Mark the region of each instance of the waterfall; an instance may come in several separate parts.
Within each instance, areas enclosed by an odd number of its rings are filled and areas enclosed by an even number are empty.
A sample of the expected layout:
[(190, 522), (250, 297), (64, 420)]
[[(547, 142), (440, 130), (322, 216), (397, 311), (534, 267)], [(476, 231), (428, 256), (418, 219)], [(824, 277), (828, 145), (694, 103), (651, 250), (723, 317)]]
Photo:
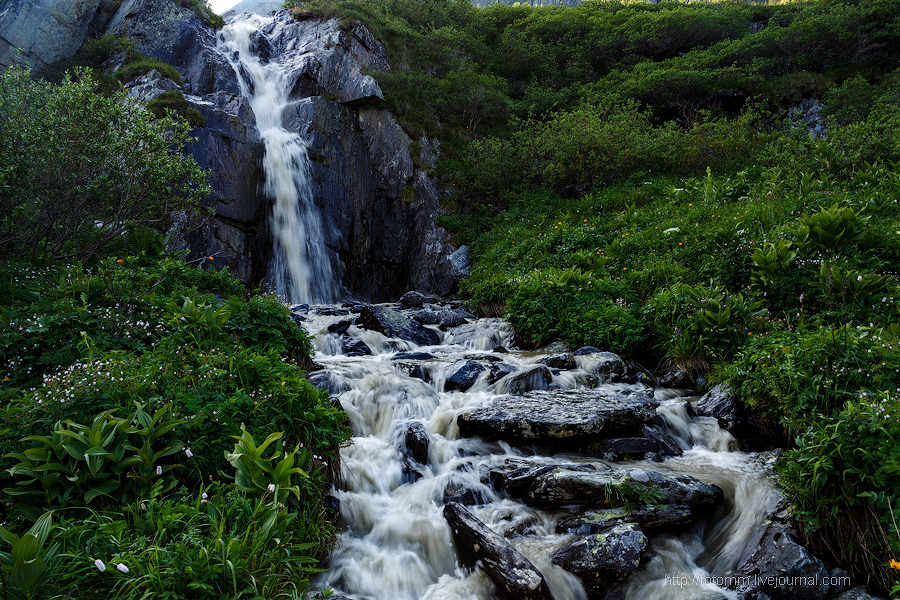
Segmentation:
[(307, 143), (296, 133), (283, 128), (283, 112), (289, 101), (290, 80), (288, 68), (276, 61), (265, 63), (253, 50), (264, 27), (272, 22), (272, 17), (252, 16), (225, 26), (218, 36), (219, 49), (234, 69), (243, 95), (249, 99), (265, 149), (263, 164), (265, 179), (264, 191), (273, 201), (271, 224), (274, 239), (273, 257), (270, 262), (267, 284), (270, 289), (293, 303), (327, 302), (337, 298), (337, 288), (325, 239), (322, 220), (315, 208), (312, 195)]

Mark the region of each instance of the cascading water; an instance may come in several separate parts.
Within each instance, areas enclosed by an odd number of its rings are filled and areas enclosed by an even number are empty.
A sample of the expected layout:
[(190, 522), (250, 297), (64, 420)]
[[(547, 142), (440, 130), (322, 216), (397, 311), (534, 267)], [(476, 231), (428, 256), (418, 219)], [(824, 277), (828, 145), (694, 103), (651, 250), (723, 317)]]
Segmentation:
[(255, 42), (272, 19), (253, 14), (244, 20), (234, 22), (224, 27), (218, 37), (219, 49), (234, 69), (243, 95), (249, 99), (260, 134), (265, 144), (263, 167), (265, 175), (265, 192), (274, 202), (271, 221), (274, 238), (273, 258), (269, 266), (268, 284), (271, 290), (294, 303), (324, 302), (333, 301), (337, 296), (337, 288), (325, 239), (322, 221), (315, 208), (311, 191), (307, 144), (298, 134), (286, 130), (282, 123), (284, 110), (289, 102), (290, 81), (287, 68), (277, 62), (265, 63), (254, 51)]
[[(711, 519), (682, 532), (651, 535), (651, 558), (627, 580), (626, 597), (637, 600), (736, 598), (736, 593), (720, 586), (717, 579), (735, 568), (749, 537), (765, 518), (765, 509), (777, 495), (762, 466), (749, 454), (733, 450), (736, 441), (713, 420), (694, 420), (687, 413), (684, 396), (657, 389), (658, 414), (684, 453), (661, 463), (611, 463), (576, 454), (538, 455), (544, 450), (458, 437), (457, 416), (504, 395), (503, 378), (491, 386), (483, 376), (466, 392), (444, 390), (446, 379), (461, 359), (493, 359), (491, 348), (512, 345), (512, 332), (504, 321), (489, 318), (444, 333), (440, 344), (424, 348), (352, 325), (345, 332), (370, 346), (373, 356), (343, 357), (339, 334), (328, 332), (328, 326), (348, 317), (318, 315), (314, 306), (304, 325), (317, 341), (316, 361), (325, 367), (330, 388), (348, 414), (353, 431), (352, 445), (342, 450), (343, 486), (334, 492), (341, 504), (341, 532), (317, 586), (336, 589), (337, 595), (364, 600), (483, 600), (497, 597), (493, 581), (480, 569), (466, 569), (456, 553), (453, 537), (442, 511), (449, 490), (465, 490), (479, 501), (468, 509), (490, 528), (507, 539), (543, 573), (555, 600), (581, 600), (587, 597), (578, 578), (550, 562), (551, 555), (577, 538), (556, 533), (556, 526), (566, 511), (534, 509), (495, 491), (484, 479), (484, 471), (514, 457), (553, 464), (564, 462), (591, 464), (601, 470), (640, 466), (653, 471), (683, 473), (723, 488), (726, 502)], [(411, 469), (403, 450), (405, 433), (415, 422), (423, 426), (431, 441), (427, 461)], [(415, 378), (391, 359), (397, 351), (427, 351), (435, 357), (423, 360)], [(563, 388), (577, 388), (581, 373), (593, 371), (592, 356), (583, 356), (576, 371), (561, 371), (553, 382)], [(541, 354), (513, 352), (502, 355), (502, 360), (520, 370), (534, 367)], [(647, 391), (642, 385), (608, 384), (612, 389)]]

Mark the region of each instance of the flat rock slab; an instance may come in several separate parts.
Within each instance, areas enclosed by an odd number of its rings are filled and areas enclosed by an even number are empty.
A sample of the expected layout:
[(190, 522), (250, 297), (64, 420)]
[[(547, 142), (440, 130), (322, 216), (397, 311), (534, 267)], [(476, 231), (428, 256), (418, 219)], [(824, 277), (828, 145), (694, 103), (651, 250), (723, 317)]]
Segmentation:
[(551, 595), (543, 576), (537, 568), (520, 553), (504, 538), (493, 531), (457, 502), (451, 502), (444, 507), (444, 516), (450, 526), (457, 544), (471, 554), (496, 584), (500, 595), (505, 598), (528, 600), (532, 599), (551, 600)]
[(642, 505), (631, 508), (621, 507), (590, 511), (561, 520), (557, 525), (556, 532), (562, 534), (570, 533), (585, 534), (598, 533), (610, 527), (628, 523), (637, 523), (642, 530), (669, 529), (688, 525), (697, 520), (687, 505), (663, 505)]
[(532, 392), (522, 396), (501, 397), (488, 407), (462, 413), (457, 420), (461, 436), (468, 437), (476, 436), (487, 440), (526, 441), (546, 441), (561, 440), (583, 436), (613, 437), (616, 432), (640, 430), (642, 425), (651, 421), (656, 415), (658, 403), (645, 394), (600, 388), (589, 390), (567, 390)]
[(725, 497), (722, 489), (714, 485), (704, 483), (687, 475), (674, 473), (666, 474), (636, 468), (607, 471), (579, 471), (560, 468), (536, 477), (523, 498), (528, 505), (556, 507), (570, 505), (605, 505), (611, 507), (623, 505), (629, 494), (654, 504), (708, 505), (712, 506), (720, 504)]

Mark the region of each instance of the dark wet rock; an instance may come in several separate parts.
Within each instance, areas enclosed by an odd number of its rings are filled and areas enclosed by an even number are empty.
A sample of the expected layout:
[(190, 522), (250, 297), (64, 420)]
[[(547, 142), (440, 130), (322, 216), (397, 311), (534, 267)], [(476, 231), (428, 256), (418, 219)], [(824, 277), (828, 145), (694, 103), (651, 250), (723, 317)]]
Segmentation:
[(663, 457), (681, 456), (683, 452), (674, 438), (670, 435), (666, 429), (658, 424), (653, 424), (649, 425), (645, 425), (642, 430), (645, 437), (653, 441), (656, 447), (654, 451)]
[(602, 352), (601, 350), (595, 347), (591, 346), (584, 346), (573, 352), (574, 356), (582, 356), (592, 354), (598, 354)]
[(403, 339), (421, 345), (435, 345), (439, 343), (441, 337), (434, 331), (425, 327), (396, 310), (380, 306), (364, 305), (358, 318), (358, 325), (374, 331), (378, 331), (388, 337)]
[(471, 271), (470, 256), (470, 248), (464, 244), (448, 256), (448, 259), (454, 271), (453, 270), (455, 276), (461, 279), (469, 276)]
[(569, 546), (556, 552), (551, 558), (551, 562), (578, 576), (590, 598), (599, 597), (609, 586), (625, 579), (639, 567), (643, 553), (647, 547), (648, 540), (637, 524), (628, 523), (614, 526), (599, 533), (586, 535)]
[(446, 330), (468, 323), (468, 317), (462, 311), (450, 310), (444, 309), (437, 313), (436, 312), (437, 323), (440, 329), (446, 331)]
[(430, 373), (419, 363), (405, 363), (401, 362), (396, 364), (396, 367), (407, 375), (414, 378), (419, 379), (426, 382), (430, 381)]
[(624, 507), (601, 509), (587, 512), (563, 519), (557, 524), (556, 533), (575, 533), (579, 534), (598, 533), (606, 528), (626, 523), (637, 523), (642, 529), (647, 531), (663, 529), (667, 531), (692, 524), (696, 519), (688, 505), (663, 505), (641, 505), (630, 508)]
[(437, 313), (430, 309), (423, 309), (414, 314), (412, 317), (414, 320), (425, 325), (435, 325), (439, 323), (439, 318)]
[(349, 319), (343, 320), (330, 324), (327, 328), (328, 331), (332, 333), (340, 333), (338, 334), (346, 333), (349, 328), (353, 323), (353, 321)]
[(344, 378), (337, 375), (329, 371), (322, 370), (309, 373), (307, 376), (311, 384), (317, 389), (329, 392), (332, 395), (337, 395), (351, 389), (349, 385)]
[(657, 504), (718, 505), (723, 501), (724, 493), (718, 486), (704, 483), (687, 475), (675, 473), (665, 474), (636, 468), (608, 471), (578, 471), (566, 469), (559, 469), (537, 476), (523, 498), (531, 506), (595, 505), (606, 502), (612, 505), (621, 505), (624, 501), (615, 494), (608, 494), (610, 489), (624, 487), (654, 496)]
[(663, 388), (691, 388), (694, 384), (686, 370), (680, 369), (675, 369), (665, 373), (659, 378), (658, 385)]
[(490, 372), (488, 376), (488, 383), (492, 384), (496, 382), (507, 375), (514, 373), (517, 369), (513, 366), (502, 362), (498, 362), (490, 365)]
[(576, 362), (573, 354), (569, 353), (561, 353), (540, 358), (537, 362), (545, 365), (553, 369), (571, 370), (576, 368)]
[(589, 464), (544, 464), (526, 460), (514, 459), (507, 459), (503, 464), (492, 468), (488, 472), (488, 478), (495, 490), (503, 490), (514, 496), (520, 496), (524, 494), (538, 476), (560, 468), (578, 471), (597, 471), (596, 466)]
[(494, 363), (500, 362), (503, 360), (501, 357), (490, 354), (474, 354), (474, 353), (464, 357), (464, 358), (472, 360), (484, 361)]
[(575, 379), (576, 383), (579, 387), (588, 388), (596, 388), (602, 383), (599, 377), (593, 374), (580, 372), (575, 372)]
[(538, 352), (547, 354), (554, 353), (567, 353), (571, 352), (569, 345), (564, 342), (559, 341), (553, 342), (539, 349)]
[(291, 313), (298, 314), (306, 314), (310, 308), (309, 304), (298, 304), (292, 305), (289, 309)]
[(408, 457), (403, 459), (401, 470), (401, 483), (404, 484), (414, 483), (424, 477), (424, 473), (422, 472), (421, 465)]
[(627, 367), (623, 359), (611, 352), (601, 352), (594, 355), (595, 359), (599, 361), (594, 368), (594, 372), (600, 377), (602, 382), (606, 383), (619, 382), (624, 380), (627, 375)]
[(448, 391), (454, 390), (461, 391), (465, 391), (472, 387), (479, 377), (487, 368), (478, 362), (471, 360), (466, 360), (454, 364), (451, 368), (452, 372), (447, 378), (445, 382), (444, 389)]
[(476, 436), (489, 440), (500, 439), (515, 442), (538, 440), (543, 441), (561, 440), (592, 435), (601, 435), (612, 437), (618, 431), (640, 430), (642, 425), (655, 418), (658, 403), (644, 394), (625, 391), (576, 389), (551, 392), (532, 392), (524, 396), (510, 396), (497, 399), (490, 406), (462, 413), (457, 420), (461, 436)]
[(420, 422), (417, 421), (408, 423), (403, 439), (404, 446), (407, 455), (422, 465), (428, 464), (430, 439), (424, 425)]
[(830, 586), (829, 574), (823, 563), (797, 542), (793, 529), (789, 524), (777, 521), (768, 521), (762, 528), (758, 543), (749, 545), (740, 560), (733, 574), (745, 577), (737, 577), (736, 581), (739, 585), (736, 590), (747, 598), (795, 599), (800, 600), (823, 600), (828, 593)]
[(832, 600), (880, 600), (882, 598), (869, 594), (865, 586), (858, 586), (839, 594)]
[(490, 501), (481, 493), (471, 488), (460, 482), (451, 482), (445, 489), (443, 493), (443, 503), (447, 504), (454, 502), (467, 506), (472, 506), (484, 504)]
[(507, 389), (508, 393), (515, 395), (519, 395), (536, 390), (546, 390), (552, 380), (552, 374), (549, 368), (543, 365), (541, 365), (515, 375), (509, 380)]
[(739, 417), (739, 409), (733, 398), (729, 395), (727, 386), (721, 384), (714, 387), (693, 404), (693, 409), (695, 413), (701, 416), (713, 417), (719, 420), (721, 426), (725, 429), (730, 430), (736, 423)]
[(350, 314), (349, 310), (338, 308), (334, 306), (328, 305), (324, 305), (313, 308), (313, 313), (323, 316), (347, 316)]
[(415, 308), (422, 307), (425, 303), (430, 301), (430, 298), (421, 292), (417, 291), (407, 291), (399, 300), (399, 304), (404, 308)]
[(492, 350), (492, 352), (499, 353), (507, 353), (509, 352), (505, 347), (501, 346), (495, 346)]
[(613, 461), (636, 460), (643, 458), (646, 453), (656, 453), (658, 452), (656, 443), (652, 440), (642, 437), (629, 437), (627, 438), (616, 438), (599, 440), (593, 443), (589, 448), (589, 454)]
[(453, 533), (457, 545), (472, 556), (495, 583), (502, 597), (526, 600), (535, 599), (550, 600), (551, 595), (541, 573), (505, 539), (490, 529), (460, 504), (452, 502), (444, 506), (444, 515)]
[(424, 352), (401, 352), (394, 354), (391, 358), (391, 360), (430, 360), (435, 358), (435, 355), (430, 353)]
[(300, 325), (307, 320), (304, 316), (299, 314), (291, 313), (290, 316), (291, 319), (295, 324)]
[(372, 351), (364, 341), (345, 334), (340, 336), (341, 344), (342, 348), (341, 353), (346, 356), (363, 356), (372, 355)]

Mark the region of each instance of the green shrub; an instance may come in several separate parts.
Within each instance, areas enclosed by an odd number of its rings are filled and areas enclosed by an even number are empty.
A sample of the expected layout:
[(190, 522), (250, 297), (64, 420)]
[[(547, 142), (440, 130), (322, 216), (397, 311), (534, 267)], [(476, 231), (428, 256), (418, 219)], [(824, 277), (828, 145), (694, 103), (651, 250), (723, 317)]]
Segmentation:
[(171, 111), (182, 117), (193, 127), (205, 127), (205, 119), (201, 113), (196, 109), (189, 106), (183, 94), (178, 91), (170, 91), (161, 94), (147, 103), (147, 109), (158, 118), (164, 117)]

